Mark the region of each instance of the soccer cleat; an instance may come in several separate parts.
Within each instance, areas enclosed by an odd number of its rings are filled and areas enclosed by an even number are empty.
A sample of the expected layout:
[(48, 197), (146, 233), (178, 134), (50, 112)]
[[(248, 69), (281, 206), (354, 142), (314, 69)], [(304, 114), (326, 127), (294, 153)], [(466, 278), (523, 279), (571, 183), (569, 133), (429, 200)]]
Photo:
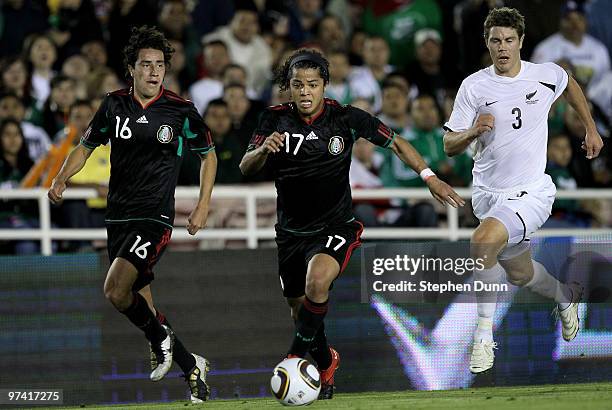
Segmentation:
[(206, 380), (207, 374), (210, 370), (209, 362), (204, 358), (198, 355), (192, 353), (196, 363), (193, 369), (185, 377), (191, 392), (191, 402), (195, 404), (204, 402), (208, 399), (210, 392), (209, 386), (207, 385)]
[(561, 310), (557, 305), (553, 311), (553, 315), (558, 319), (560, 319), (562, 327), (562, 335), (564, 340), (569, 342), (575, 338), (580, 328), (579, 322), (578, 309), (584, 288), (574, 281), (573, 283), (569, 285), (572, 292), (572, 301), (568, 307)]
[(150, 367), (152, 372), (153, 371), (157, 368), (158, 364), (157, 361), (157, 357), (154, 351), (153, 351), (151, 343), (149, 343), (150, 363)]
[(490, 341), (481, 341), (474, 343), (470, 360), (470, 372), (474, 374), (482, 373), (492, 368), (494, 363), (494, 358), (495, 356), (493, 350), (497, 348), (497, 343)]
[(320, 370), (321, 384), (321, 389), (318, 398), (320, 400), (332, 399), (335, 390), (334, 375), (336, 371), (339, 367), (340, 362), (340, 358), (338, 352), (330, 346), (329, 348), (332, 359), (330, 366), (325, 370)]
[(161, 380), (166, 374), (172, 366), (173, 356), (174, 332), (165, 325), (162, 325), (166, 332), (167, 336), (161, 343), (159, 346), (152, 346), (152, 350), (155, 352), (157, 365), (150, 375), (150, 380), (155, 381)]

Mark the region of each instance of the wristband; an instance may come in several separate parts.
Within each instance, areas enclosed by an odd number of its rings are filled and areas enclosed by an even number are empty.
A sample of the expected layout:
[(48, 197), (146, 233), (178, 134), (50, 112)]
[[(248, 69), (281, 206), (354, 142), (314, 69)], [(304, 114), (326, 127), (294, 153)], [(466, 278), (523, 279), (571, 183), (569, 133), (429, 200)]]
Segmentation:
[(429, 168), (425, 168), (420, 172), (420, 176), (422, 180), (426, 182), (429, 178), (437, 175)]

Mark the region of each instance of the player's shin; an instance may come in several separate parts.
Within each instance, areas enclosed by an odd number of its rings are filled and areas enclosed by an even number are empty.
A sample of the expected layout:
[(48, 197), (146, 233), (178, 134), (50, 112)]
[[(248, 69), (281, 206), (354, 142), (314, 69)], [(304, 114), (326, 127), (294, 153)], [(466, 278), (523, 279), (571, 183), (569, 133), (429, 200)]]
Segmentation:
[[(478, 317), (477, 328), (474, 337), (475, 342), (483, 341), (488, 342), (493, 341), (492, 327), (493, 323), (493, 317), (496, 309), (497, 297), (497, 291), (493, 290), (491, 291), (484, 291), (476, 293)], [(474, 271), (474, 280), (482, 282), (484, 285), (499, 284), (503, 275), (503, 269), (498, 262), (493, 267), (486, 269), (478, 270)], [(482, 286), (486, 289), (490, 289), (490, 287)]]
[(568, 307), (572, 300), (572, 291), (566, 284), (562, 283), (550, 274), (542, 264), (532, 259), (534, 273), (532, 278), (525, 286), (536, 293), (551, 299), (554, 299), (562, 310)]
[(324, 322), (322, 322), (318, 329), (314, 339), (310, 346), (309, 354), (310, 354), (317, 364), (318, 369), (327, 369), (331, 365), (332, 359), (331, 352), (330, 352), (325, 332)]
[(121, 312), (137, 327), (145, 333), (145, 337), (154, 345), (158, 345), (167, 337), (167, 333), (149, 308), (146, 301), (143, 296), (134, 291), (131, 305), (125, 310)]
[(315, 339), (317, 332), (323, 321), (328, 309), (328, 301), (320, 303), (313, 302), (306, 296), (299, 310), (296, 322), (296, 329), (293, 342), (287, 355), (292, 355), (300, 357), (304, 357)]

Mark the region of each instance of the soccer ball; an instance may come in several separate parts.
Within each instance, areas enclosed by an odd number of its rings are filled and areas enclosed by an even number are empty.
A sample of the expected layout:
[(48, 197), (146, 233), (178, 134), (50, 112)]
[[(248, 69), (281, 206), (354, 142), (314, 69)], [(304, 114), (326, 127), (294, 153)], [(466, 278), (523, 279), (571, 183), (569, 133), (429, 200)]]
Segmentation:
[(308, 405), (316, 400), (321, 388), (321, 382), (318, 370), (306, 360), (301, 358), (291, 358), (284, 360), (275, 367), (270, 383), (272, 392), (276, 399), (282, 404), (286, 406), (295, 406)]

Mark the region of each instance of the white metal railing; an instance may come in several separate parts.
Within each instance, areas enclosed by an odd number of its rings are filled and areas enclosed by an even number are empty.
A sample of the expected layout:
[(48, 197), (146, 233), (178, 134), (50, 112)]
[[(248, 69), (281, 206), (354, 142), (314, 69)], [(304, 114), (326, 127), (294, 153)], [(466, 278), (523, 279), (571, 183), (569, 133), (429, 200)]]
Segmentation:
[[(257, 200), (275, 198), (277, 193), (273, 186), (237, 186), (218, 186), (214, 188), (213, 199), (244, 199), (246, 206), (246, 228), (212, 228), (203, 230), (192, 236), (184, 229), (176, 229), (173, 233), (173, 239), (186, 240), (218, 239), (246, 239), (248, 248), (257, 248), (259, 239), (272, 239), (275, 235), (274, 228), (257, 228)], [(41, 247), (43, 255), (50, 255), (52, 251), (51, 241), (59, 239), (86, 240), (106, 240), (106, 229), (57, 229), (51, 227), (50, 206), (46, 189), (36, 188), (32, 189), (0, 189), (0, 199), (27, 199), (38, 200), (40, 229), (0, 229), (0, 240), (15, 240), (32, 239), (41, 241)], [(469, 238), (474, 229), (459, 227), (458, 209), (446, 205), (448, 227), (426, 228), (366, 228), (362, 237), (369, 239), (447, 239), (452, 241)], [(429, 190), (422, 188), (400, 189), (375, 189), (353, 190), (353, 199), (432, 199)], [(612, 189), (582, 189), (574, 191), (557, 191), (557, 199), (612, 199)], [(541, 229), (534, 236), (581, 236), (612, 235), (612, 229)], [(97, 192), (93, 189), (68, 189), (62, 196), (66, 199), (84, 199), (97, 197)], [(175, 199), (198, 199), (199, 187), (177, 187), (175, 194)], [(464, 198), (471, 198), (471, 188), (463, 188), (455, 190)]]

